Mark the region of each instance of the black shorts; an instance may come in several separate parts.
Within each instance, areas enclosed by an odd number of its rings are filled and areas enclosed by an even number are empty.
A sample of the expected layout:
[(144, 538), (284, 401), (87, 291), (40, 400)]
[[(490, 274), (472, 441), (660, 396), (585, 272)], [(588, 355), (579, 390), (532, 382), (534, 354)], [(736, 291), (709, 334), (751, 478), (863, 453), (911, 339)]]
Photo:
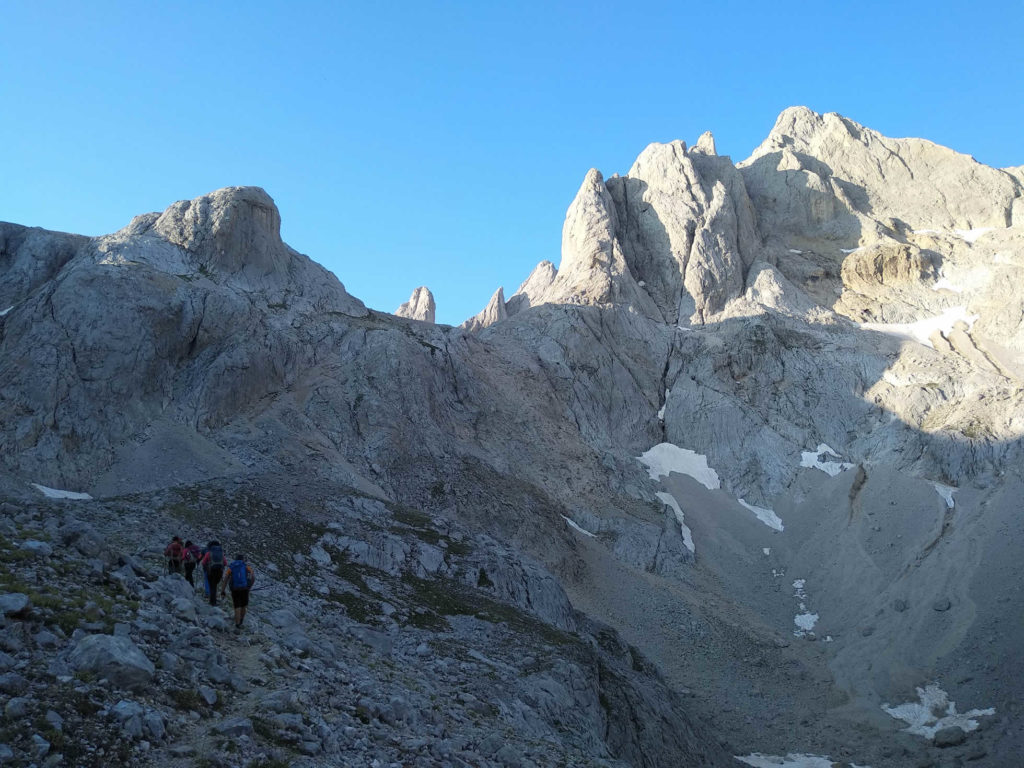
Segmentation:
[(248, 606), (250, 588), (246, 588), (244, 589), (231, 589), (231, 594), (233, 606), (235, 608), (243, 608)]

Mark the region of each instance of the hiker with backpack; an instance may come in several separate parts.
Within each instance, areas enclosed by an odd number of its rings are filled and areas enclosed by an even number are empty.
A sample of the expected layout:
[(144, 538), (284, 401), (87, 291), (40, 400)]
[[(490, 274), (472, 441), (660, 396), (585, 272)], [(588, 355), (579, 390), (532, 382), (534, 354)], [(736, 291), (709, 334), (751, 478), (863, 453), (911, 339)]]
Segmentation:
[(195, 588), (194, 571), (201, 557), (201, 554), (198, 545), (187, 539), (184, 546), (183, 554), (184, 574), (186, 579), (193, 588)]
[(236, 631), (241, 629), (247, 609), (250, 591), (255, 581), (253, 569), (246, 563), (242, 554), (236, 553), (235, 558), (225, 570), (223, 580), (220, 586), (220, 595), (225, 597), (225, 590), (230, 587), (235, 616), (235, 625)]
[(223, 577), (225, 561), (223, 548), (219, 541), (213, 540), (208, 543), (206, 553), (202, 556), (201, 563), (207, 580), (209, 603), (214, 606), (217, 604), (217, 586)]
[(184, 547), (179, 536), (174, 535), (170, 543), (165, 549), (164, 553), (168, 560), (168, 574), (182, 573), (182, 563)]

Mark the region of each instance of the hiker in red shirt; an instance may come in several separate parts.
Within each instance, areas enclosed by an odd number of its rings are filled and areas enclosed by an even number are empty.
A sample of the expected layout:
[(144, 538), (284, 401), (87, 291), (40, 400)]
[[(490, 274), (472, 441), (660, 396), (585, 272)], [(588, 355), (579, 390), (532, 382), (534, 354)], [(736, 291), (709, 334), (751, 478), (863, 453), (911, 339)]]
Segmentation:
[(182, 573), (182, 563), (184, 552), (184, 547), (179, 536), (173, 536), (172, 540), (166, 548), (164, 553), (168, 560), (168, 574)]

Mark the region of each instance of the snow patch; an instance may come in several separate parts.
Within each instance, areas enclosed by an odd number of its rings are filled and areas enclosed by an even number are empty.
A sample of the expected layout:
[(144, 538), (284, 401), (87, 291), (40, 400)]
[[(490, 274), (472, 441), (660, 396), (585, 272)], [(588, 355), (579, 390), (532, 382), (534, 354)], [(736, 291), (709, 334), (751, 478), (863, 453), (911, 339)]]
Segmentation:
[(960, 286), (954, 284), (947, 278), (943, 277), (934, 283), (931, 287), (933, 291), (946, 290), (957, 293), (962, 293), (964, 289)]
[(841, 252), (845, 254), (851, 254), (859, 251), (863, 249), (859, 247), (855, 248), (849, 249), (840, 249)]
[(763, 548), (762, 547), (762, 551), (765, 556), (770, 556), (771, 552), (771, 549), (767, 547)]
[(808, 610), (806, 602), (807, 596), (805, 589), (806, 580), (802, 579), (793, 580), (794, 596), (798, 601), (799, 609), (801, 612), (794, 617), (794, 623), (798, 628), (792, 633), (797, 637), (803, 637), (812, 631), (819, 618), (818, 613), (812, 613)]
[(662, 405), (657, 414), (658, 420), (664, 420), (667, 405), (667, 401), (671, 391), (670, 389), (666, 389)]
[(985, 228), (963, 229), (955, 229), (954, 233), (969, 243), (973, 243), (984, 234), (993, 230), (993, 227), (983, 227)]
[(993, 263), (998, 264), (1012, 264), (1013, 262), (1009, 257), (1002, 253), (997, 253), (993, 255)]
[(954, 502), (953, 495), (958, 489), (954, 487), (948, 486), (934, 481), (932, 484), (938, 494), (945, 500), (948, 509), (954, 508)]
[(664, 492), (659, 492), (655, 495), (674, 511), (677, 522), (679, 523), (684, 544), (691, 553), (696, 553), (691, 530), (684, 524), (684, 514), (680, 508), (677, 501), (671, 494)]
[(747, 503), (742, 499), (738, 499), (739, 504), (755, 514), (760, 521), (769, 527), (780, 532), (784, 530), (783, 522), (772, 509), (760, 507)]
[(884, 703), (881, 708), (891, 716), (908, 724), (904, 731), (932, 739), (938, 731), (948, 727), (957, 726), (966, 732), (975, 731), (978, 727), (977, 717), (995, 715), (995, 708), (988, 708), (983, 710), (973, 709), (965, 713), (957, 713), (955, 702), (950, 701), (947, 693), (937, 683), (915, 688), (920, 702), (912, 702), (892, 707)]
[[(798, 628), (804, 632), (808, 632), (812, 631), (819, 618), (819, 614), (806, 612), (808, 613), (799, 614), (794, 617), (794, 622)], [(794, 634), (798, 634), (798, 632), (794, 632)]]
[(90, 494), (70, 491), (51, 488), (34, 483), (31, 483), (35, 488), (44, 494), (47, 498), (62, 499), (89, 500), (93, 499)]
[(0, 317), (7, 315), (13, 308), (15, 306), (13, 305), (1, 311), (0, 312)]
[(947, 336), (958, 322), (965, 322), (970, 330), (978, 319), (979, 315), (968, 315), (966, 307), (958, 306), (945, 310), (941, 315), (920, 320), (910, 323), (858, 323), (859, 327), (865, 330), (871, 330), (890, 335), (915, 340), (926, 346), (935, 348), (929, 338), (936, 329), (941, 332), (943, 336)]
[(826, 456), (832, 456), (836, 458), (841, 458), (838, 454), (826, 444), (820, 443), (814, 451), (806, 452), (802, 452), (800, 466), (810, 468), (816, 468), (833, 477), (848, 469), (852, 468), (854, 464), (846, 462), (839, 462), (827, 460)]
[(922, 229), (918, 230), (912, 230), (912, 234), (940, 234), (939, 230), (933, 229)]
[(690, 476), (710, 490), (720, 489), (721, 485), (717, 472), (708, 466), (706, 456), (670, 443), (659, 443), (636, 459), (647, 467), (651, 479), (658, 480), (674, 472)]
[(594, 537), (597, 535), (588, 531), (580, 526), (574, 521), (565, 515), (560, 516), (565, 520), (569, 527), (585, 535), (590, 537)]
[[(777, 756), (754, 753), (746, 756), (735, 756), (735, 759), (755, 768), (832, 768), (836, 763), (830, 757), (799, 753), (790, 753), (784, 756)], [(850, 768), (870, 768), (869, 766), (850, 763)]]
[(802, 250), (794, 249), (790, 248), (792, 249), (788, 249), (790, 253), (797, 254), (802, 254), (803, 252)]

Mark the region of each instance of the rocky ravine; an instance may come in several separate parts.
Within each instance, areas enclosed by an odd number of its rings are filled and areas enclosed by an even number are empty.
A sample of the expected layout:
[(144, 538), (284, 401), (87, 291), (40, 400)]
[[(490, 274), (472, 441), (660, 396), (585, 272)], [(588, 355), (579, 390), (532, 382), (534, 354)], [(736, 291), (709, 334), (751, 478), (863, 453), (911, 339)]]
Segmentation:
[[(16, 717), (32, 714), (35, 730), (7, 730), (15, 760), (132, 760), (310, 764), (683, 765), (782, 764), (765, 755), (805, 754), (787, 764), (928, 765), (1011, 765), (1024, 748), (1021, 720), (1020, 497), (1024, 191), (1018, 172), (993, 169), (927, 141), (886, 138), (845, 118), (792, 108), (746, 162), (717, 156), (712, 138), (647, 147), (625, 177), (589, 172), (566, 217), (560, 267), (543, 261), (507, 302), (499, 288), (484, 311), (458, 329), (433, 325), (430, 292), (419, 288), (397, 317), (368, 310), (331, 275), (280, 241), (278, 211), (262, 190), (233, 187), (138, 218), (117, 234), (95, 239), (0, 224), (0, 441), (9, 524), (4, 553), (12, 611), (4, 627)], [(198, 539), (216, 535), (248, 549), (268, 588), (254, 595), (253, 626), (239, 638), (160, 571), (152, 548), (177, 529)], [(128, 635), (161, 683), (138, 695), (117, 671), (80, 669), (85, 647)], [(62, 740), (48, 713), (63, 691), (121, 730), (113, 742), (75, 727)], [(30, 483), (90, 493), (96, 500), (49, 501)], [(103, 547), (84, 554), (66, 542), (90, 525)], [(67, 570), (89, 574), (70, 596), (53, 587)], [(172, 697), (202, 687), (222, 694), (212, 702)]]

